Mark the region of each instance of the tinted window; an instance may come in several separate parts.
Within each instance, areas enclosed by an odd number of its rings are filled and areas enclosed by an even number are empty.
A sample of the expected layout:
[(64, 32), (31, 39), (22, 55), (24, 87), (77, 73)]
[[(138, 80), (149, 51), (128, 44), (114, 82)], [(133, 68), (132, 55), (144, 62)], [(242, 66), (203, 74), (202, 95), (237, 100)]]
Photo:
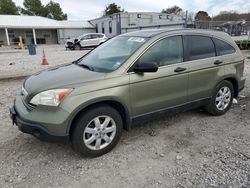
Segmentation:
[(110, 21), (109, 24), (109, 33), (112, 33), (112, 21)]
[(213, 39), (216, 46), (217, 53), (218, 55), (222, 55), (231, 54), (235, 52), (235, 49), (229, 44), (221, 40), (217, 39), (213, 38), (215, 39)]
[(161, 66), (173, 64), (183, 62), (183, 50), (182, 37), (180, 36), (175, 36), (173, 37), (169, 37), (161, 40), (155, 44), (150, 48), (142, 55), (138, 61), (138, 63), (155, 63), (159, 65), (157, 66)]
[(91, 39), (94, 39), (101, 38), (100, 35), (94, 34), (92, 36), (91, 34)]
[(202, 36), (187, 36), (185, 37), (187, 52), (188, 52), (189, 60), (194, 60), (206, 58), (213, 57), (215, 56), (215, 50), (213, 42), (211, 38), (210, 37)]
[(105, 33), (104, 24), (103, 22), (102, 25), (102, 33)]
[(86, 36), (82, 36), (81, 39), (82, 40), (84, 40), (91, 39), (91, 35), (84, 35)]

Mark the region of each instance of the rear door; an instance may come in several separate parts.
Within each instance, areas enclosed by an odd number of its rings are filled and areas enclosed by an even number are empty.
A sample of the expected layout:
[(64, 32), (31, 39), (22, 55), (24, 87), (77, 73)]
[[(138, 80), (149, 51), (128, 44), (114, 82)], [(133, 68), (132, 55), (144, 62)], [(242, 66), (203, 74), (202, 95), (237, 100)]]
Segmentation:
[(137, 61), (134, 66), (137, 64), (150, 63), (154, 63), (158, 64), (159, 68), (157, 72), (151, 73), (142, 73), (142, 74), (131, 72), (129, 73), (130, 79), (130, 95), (131, 109), (134, 117), (149, 113), (156, 111), (160, 111), (164, 109), (180, 105), (186, 102), (187, 100), (188, 68), (183, 61), (183, 45), (182, 36), (173, 36), (162, 39), (157, 42), (146, 51)]
[(218, 56), (216, 56), (216, 51), (214, 43), (210, 36), (194, 35), (185, 35), (184, 38), (185, 56), (188, 63), (189, 71), (188, 94), (188, 101), (195, 101), (200, 99), (204, 99), (210, 97), (215, 85), (218, 81), (218, 79), (224, 76), (224, 64)]
[(86, 35), (81, 39), (80, 44), (82, 47), (86, 47), (91, 45), (91, 36), (92, 35), (88, 34)]
[(91, 35), (93, 36), (93, 46), (98, 46), (100, 41), (101, 40), (103, 36), (99, 34), (95, 34)]

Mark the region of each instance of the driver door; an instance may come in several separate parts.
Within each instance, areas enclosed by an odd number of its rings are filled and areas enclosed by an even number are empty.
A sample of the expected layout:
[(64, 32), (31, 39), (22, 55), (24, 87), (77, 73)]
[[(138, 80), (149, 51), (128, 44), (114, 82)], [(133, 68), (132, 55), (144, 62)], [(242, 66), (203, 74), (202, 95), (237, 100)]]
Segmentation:
[(137, 64), (150, 63), (156, 63), (159, 67), (158, 72), (148, 73), (134, 73), (133, 70), (129, 73), (130, 79), (130, 96), (131, 110), (134, 117), (157, 111), (159, 111), (186, 103), (187, 101), (188, 72), (188, 66), (183, 63), (183, 49), (182, 36), (172, 36), (160, 40), (150, 47), (136, 62), (133, 66), (137, 66)]

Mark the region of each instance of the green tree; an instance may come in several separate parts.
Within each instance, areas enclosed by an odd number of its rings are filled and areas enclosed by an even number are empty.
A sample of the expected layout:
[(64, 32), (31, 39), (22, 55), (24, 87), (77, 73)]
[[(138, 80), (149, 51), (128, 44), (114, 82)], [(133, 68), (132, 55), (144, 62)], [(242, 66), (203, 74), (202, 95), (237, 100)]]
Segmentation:
[(41, 2), (41, 0), (24, 0), (23, 4), (24, 8), (21, 9), (21, 13), (23, 14), (30, 15), (46, 17), (57, 20), (67, 20), (67, 14), (63, 13), (59, 3), (57, 3), (51, 0), (45, 7)]
[(48, 11), (44, 5), (42, 5), (41, 0), (24, 0), (23, 4), (24, 8), (20, 11), (24, 14), (30, 15), (39, 16), (47, 17), (48, 15)]
[(211, 19), (207, 12), (203, 11), (198, 11), (195, 16), (195, 20), (198, 21), (207, 21), (211, 20)]
[(49, 13), (47, 17), (57, 20), (67, 20), (67, 14), (63, 13), (59, 3), (53, 2), (55, 1), (50, 1), (46, 6), (46, 8)]
[(239, 21), (241, 18), (242, 20), (241, 15), (242, 14), (239, 14), (235, 11), (222, 11), (224, 12), (220, 12), (220, 14), (215, 16), (213, 19), (213, 20), (218, 21)]
[(174, 14), (179, 15), (183, 13), (182, 7), (181, 9), (179, 6), (174, 5), (174, 6), (164, 9), (160, 12), (168, 14)]
[(124, 12), (124, 9), (120, 9), (122, 8), (114, 3), (110, 3), (112, 4), (108, 4), (105, 8), (104, 12), (104, 16), (110, 15), (115, 13)]
[(17, 7), (15, 3), (11, 0), (0, 0), (0, 14), (16, 15), (19, 15), (19, 12)]

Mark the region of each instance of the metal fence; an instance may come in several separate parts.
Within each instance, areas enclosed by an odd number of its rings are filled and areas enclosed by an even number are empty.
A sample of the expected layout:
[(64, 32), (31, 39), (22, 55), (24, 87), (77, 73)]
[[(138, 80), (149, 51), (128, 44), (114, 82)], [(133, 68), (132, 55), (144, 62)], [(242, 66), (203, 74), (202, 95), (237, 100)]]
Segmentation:
[(209, 29), (223, 31), (231, 35), (232, 36), (236, 36), (249, 35), (250, 27), (250, 21), (194, 21), (194, 23), (189, 25), (188, 26), (188, 27), (202, 29)]

